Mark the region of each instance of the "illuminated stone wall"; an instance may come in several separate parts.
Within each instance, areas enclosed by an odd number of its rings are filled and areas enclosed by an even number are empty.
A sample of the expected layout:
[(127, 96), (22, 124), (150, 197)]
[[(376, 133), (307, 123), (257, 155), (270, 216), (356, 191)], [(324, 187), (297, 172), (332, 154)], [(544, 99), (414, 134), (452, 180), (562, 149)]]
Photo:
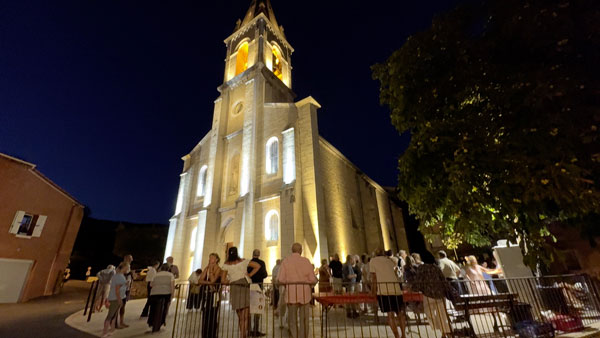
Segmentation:
[(371, 253), (379, 247), (396, 251), (401, 248), (407, 248), (407, 243), (403, 220), (400, 207), (391, 202), (388, 193), (380, 186), (365, 175), (333, 146), (321, 138), (320, 143), (320, 151), (322, 186), (324, 197), (325, 225), (329, 242), (329, 254), (338, 253), (343, 260), (347, 254), (354, 254)]

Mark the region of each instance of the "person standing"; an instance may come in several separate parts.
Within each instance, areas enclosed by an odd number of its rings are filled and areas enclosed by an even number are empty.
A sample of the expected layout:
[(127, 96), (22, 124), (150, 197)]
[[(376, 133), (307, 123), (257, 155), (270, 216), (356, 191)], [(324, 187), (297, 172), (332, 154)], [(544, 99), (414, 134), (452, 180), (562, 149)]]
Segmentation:
[(201, 273), (202, 273), (202, 269), (197, 269), (191, 273), (188, 279), (189, 285), (188, 298), (186, 304), (186, 310), (196, 310), (200, 309), (201, 298), (202, 296), (201, 291), (201, 287), (199, 282)]
[(446, 252), (441, 249), (438, 253), (438, 259), (439, 257), (438, 264), (440, 269), (446, 279), (451, 282), (455, 282), (457, 280), (460, 273), (460, 267), (454, 262), (448, 258)]
[(318, 271), (318, 279), (319, 293), (327, 293), (332, 291), (331, 282), (331, 276), (329, 267), (326, 259), (323, 259), (321, 263), (322, 263)]
[(102, 306), (106, 303), (108, 295), (110, 288), (111, 279), (115, 274), (115, 265), (108, 265), (107, 268), (102, 270), (97, 273), (98, 283), (98, 290), (97, 292), (98, 296), (97, 301), (95, 307), (95, 311), (101, 312)]
[[(261, 290), (263, 289), (263, 281), (268, 275), (265, 262), (259, 258), (260, 256), (260, 250), (256, 249), (253, 252), (253, 257), (251, 261), (257, 263), (260, 267), (257, 273), (254, 274), (251, 278), (253, 284), (258, 284)], [(251, 324), (250, 335), (256, 337), (261, 337), (266, 335), (263, 333), (260, 330), (261, 325), (260, 324), (261, 314), (255, 313), (253, 316), (253, 321)], [(249, 265), (247, 273), (251, 273), (252, 269)]]
[(401, 331), (401, 337), (406, 338), (405, 333), (406, 321), (404, 308), (403, 295), (400, 283), (395, 270), (396, 266), (392, 260), (387, 257), (382, 249), (377, 249), (375, 253), (376, 257), (372, 258), (369, 264), (369, 269), (371, 274), (372, 288), (372, 293), (377, 296), (378, 304), (381, 311), (387, 314), (388, 319), (388, 323), (393, 333), (395, 338), (399, 338), (398, 327), (398, 321)]
[(219, 266), (220, 257), (215, 253), (211, 253), (209, 256), (209, 262), (207, 267), (202, 272), (199, 278), (199, 282), (204, 286), (202, 300), (202, 338), (217, 338), (218, 334), (218, 323), (220, 303), (219, 295), (220, 293), (220, 279), (222, 274), (222, 270)]
[(152, 328), (152, 332), (156, 332), (160, 330), (163, 325), (166, 326), (166, 318), (168, 314), (170, 304), (175, 285), (174, 281), (175, 281), (174, 275), (168, 271), (170, 266), (163, 264), (151, 283), (151, 303), (147, 323)]
[[(124, 300), (122, 305), (119, 310), (119, 324), (117, 328), (121, 329), (129, 327), (129, 325), (125, 324), (124, 320), (125, 310), (126, 304), (130, 297), (131, 289), (132, 284), (135, 277), (135, 273), (131, 271), (131, 268), (129, 268), (127, 272), (125, 273), (125, 277), (127, 281), (126, 290), (126, 296)], [(133, 262), (133, 258), (131, 254), (128, 254), (123, 257), (123, 262), (128, 264), (129, 267), (131, 267), (131, 263)]]
[(124, 262), (119, 264), (114, 275), (111, 280), (108, 298), (110, 304), (107, 316), (104, 322), (103, 334), (102, 337), (107, 337), (113, 334), (116, 328), (117, 315), (121, 306), (124, 304), (123, 300), (126, 296), (126, 286), (127, 282), (125, 275), (129, 270), (129, 264)]
[(277, 280), (277, 278), (281, 264), (281, 259), (277, 259), (275, 265), (272, 270), (272, 275), (273, 293), (272, 304), (275, 313), (277, 313), (278, 304), (279, 300), (280, 293), (279, 292), (279, 286)]
[(416, 265), (419, 266), (423, 264), (424, 264), (421, 257), (419, 253), (412, 253), (411, 256), (414, 260)]
[(151, 283), (157, 273), (157, 268), (159, 267), (160, 263), (159, 261), (155, 261), (152, 266), (148, 266), (148, 271), (147, 271), (145, 279), (147, 287), (147, 300), (140, 317), (148, 317), (148, 313), (150, 305), (150, 297), (152, 286), (151, 288)]
[[(355, 291), (355, 286), (357, 274), (355, 272), (353, 267), (354, 263), (353, 255), (347, 255), (346, 261), (343, 267), (342, 273), (343, 277), (343, 282), (345, 287), (348, 294), (353, 294)], [(358, 313), (355, 308), (355, 304), (351, 304), (346, 306), (346, 314), (348, 318), (354, 318), (358, 317)]]
[(452, 335), (449, 319), (446, 308), (446, 298), (453, 302), (458, 296), (458, 292), (444, 276), (438, 265), (427, 262), (416, 267), (416, 275), (410, 288), (414, 291), (423, 293), (423, 307), (428, 320), (429, 324), (435, 332), (437, 330), (441, 331), (442, 337), (448, 337)]
[(331, 269), (331, 273), (334, 293), (338, 294), (342, 293), (343, 267), (338, 254), (336, 253), (329, 264), (329, 268)]
[(363, 279), (362, 272), (362, 268), (363, 264), (361, 259), (359, 255), (354, 255), (353, 258), (353, 269), (356, 275), (356, 282), (355, 291), (358, 292), (362, 292), (362, 283)]
[(399, 259), (398, 261), (398, 265), (399, 269), (398, 270), (400, 277), (401, 281), (405, 281), (405, 277), (404, 277), (403, 273), (405, 266), (407, 263), (407, 259), (408, 255), (406, 251), (404, 250), (399, 250), (398, 255)]
[[(291, 248), (292, 254), (283, 260), (278, 279), (280, 283), (285, 284), (287, 289), (285, 300), (289, 310), (288, 317), (288, 322), (290, 333), (293, 338), (307, 338), (309, 333), (309, 322), (308, 305), (312, 299), (311, 286), (318, 282), (315, 276), (313, 266), (307, 258), (301, 256), (303, 246), (299, 243), (294, 243)], [(298, 324), (298, 315), (300, 320)]]
[(166, 263), (169, 268), (169, 270), (168, 271), (172, 273), (175, 279), (178, 279), (179, 277), (179, 271), (178, 266), (174, 264), (174, 260), (172, 256), (170, 256), (166, 258)]
[[(248, 337), (249, 325), (249, 283), (251, 279), (260, 269), (260, 265), (255, 262), (245, 259), (239, 257), (237, 247), (232, 247), (228, 249), (228, 257), (222, 269), (221, 283), (230, 285), (230, 304), (232, 309), (236, 311), (238, 318), (238, 322), (240, 338), (244, 338)], [(249, 266), (252, 268), (250, 273), (247, 272)]]
[(490, 275), (499, 273), (502, 271), (499, 269), (489, 269), (485, 268), (478, 264), (476, 257), (471, 255), (466, 257), (466, 264), (465, 268), (466, 276), (469, 281), (468, 285), (470, 289), (470, 293), (476, 295), (491, 295), (492, 293), (483, 275), (484, 272), (490, 274)]
[(454, 262), (448, 258), (446, 252), (441, 249), (438, 253), (438, 264), (441, 271), (444, 276), (459, 293), (463, 293), (461, 285), (458, 278), (461, 270), (459, 266)]

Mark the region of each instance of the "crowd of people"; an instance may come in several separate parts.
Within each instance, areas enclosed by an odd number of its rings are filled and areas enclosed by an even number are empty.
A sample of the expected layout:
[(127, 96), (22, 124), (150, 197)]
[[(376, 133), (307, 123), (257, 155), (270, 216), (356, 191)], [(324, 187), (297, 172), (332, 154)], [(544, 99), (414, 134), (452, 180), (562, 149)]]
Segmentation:
[[(356, 293), (371, 294), (377, 299), (377, 303), (349, 304), (345, 306), (347, 317), (352, 319), (368, 313), (385, 312), (391, 330), (396, 338), (405, 337), (406, 316), (404, 296), (406, 291), (421, 293), (423, 298), (422, 309), (433, 329), (441, 331), (444, 337), (452, 334), (447, 318), (446, 309), (453, 299), (463, 294), (487, 295), (497, 292), (490, 276), (501, 273), (499, 269), (491, 269), (479, 264), (474, 256), (467, 256), (462, 266), (449, 259), (444, 251), (439, 251), (435, 261), (429, 256), (424, 261), (418, 253), (408, 254), (404, 249), (395, 253), (378, 249), (370, 255), (347, 255), (344, 264), (337, 253), (321, 261), (321, 266), (317, 268), (306, 258), (302, 256), (302, 244), (294, 243), (291, 248), (291, 252), (284, 260), (278, 259), (272, 271), (271, 305), (283, 328), (284, 316), (291, 336), (306, 338), (309, 334), (309, 306), (323, 296), (340, 294), (351, 295)], [(217, 253), (210, 253), (207, 266), (192, 272), (188, 279), (189, 283), (186, 305), (187, 312), (200, 312), (202, 327), (202, 337), (217, 338), (220, 305), (226, 290), (231, 309), (237, 314), (240, 338), (265, 336), (261, 329), (261, 311), (250, 311), (254, 291), (261, 295), (265, 292), (263, 282), (268, 276), (265, 262), (260, 259), (261, 250), (253, 250), (252, 259), (241, 258), (236, 247), (230, 247), (223, 265)], [(124, 321), (125, 309), (135, 275), (130, 268), (133, 257), (127, 254), (118, 266), (111, 265), (97, 274), (99, 284), (96, 311), (106, 305), (108, 312), (104, 324), (103, 337), (110, 336), (115, 329), (129, 327)], [(165, 263), (155, 262), (148, 268), (146, 276), (148, 298), (141, 314), (154, 333), (166, 325), (166, 319), (175, 288), (175, 280), (179, 278), (179, 269), (173, 262), (173, 257), (168, 257)]]
[[(97, 296), (94, 310), (99, 311), (106, 307), (108, 312), (104, 322), (102, 337), (107, 337), (112, 335), (116, 329), (124, 329), (130, 326), (125, 323), (125, 311), (127, 302), (130, 298), (133, 281), (137, 277), (135, 272), (130, 269), (133, 261), (133, 256), (129, 254), (123, 257), (123, 261), (117, 266), (111, 265), (97, 273), (98, 283)], [(175, 279), (179, 277), (179, 268), (173, 264), (173, 257), (168, 257), (165, 263), (161, 264), (157, 261), (147, 269), (146, 278), (148, 298), (140, 316), (146, 319), (153, 332), (159, 331), (161, 327), (166, 325), (166, 318), (175, 286)]]

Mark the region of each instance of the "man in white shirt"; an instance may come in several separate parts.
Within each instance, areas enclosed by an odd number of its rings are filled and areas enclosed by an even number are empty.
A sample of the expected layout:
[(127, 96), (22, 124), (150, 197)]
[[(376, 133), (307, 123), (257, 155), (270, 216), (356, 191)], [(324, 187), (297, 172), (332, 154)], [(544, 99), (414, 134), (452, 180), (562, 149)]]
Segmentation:
[(388, 318), (388, 323), (393, 333), (395, 338), (399, 338), (398, 327), (398, 323), (401, 329), (401, 337), (406, 338), (405, 333), (406, 321), (404, 309), (403, 294), (398, 276), (395, 271), (397, 265), (386, 255), (382, 249), (377, 249), (375, 253), (376, 255), (369, 263), (369, 270), (371, 274), (372, 293), (377, 296), (378, 303), (381, 311), (387, 314)]
[(438, 253), (439, 261), (438, 259), (438, 264), (445, 278), (450, 281), (456, 281), (460, 272), (460, 267), (456, 263), (451, 260), (447, 258), (447, 254), (441, 249)]
[(152, 286), (151, 288), (151, 283), (157, 273), (157, 270), (160, 264), (160, 262), (159, 261), (155, 261), (152, 266), (148, 266), (148, 269), (145, 280), (147, 284), (147, 301), (143, 309), (142, 313), (140, 317), (147, 317), (150, 304), (150, 297)]

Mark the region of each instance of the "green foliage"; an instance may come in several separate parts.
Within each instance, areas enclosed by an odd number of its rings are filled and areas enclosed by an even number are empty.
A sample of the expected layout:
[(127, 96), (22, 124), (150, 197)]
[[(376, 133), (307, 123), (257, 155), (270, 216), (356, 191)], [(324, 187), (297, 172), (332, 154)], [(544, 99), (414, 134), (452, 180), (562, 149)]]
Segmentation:
[(551, 236), (546, 227), (551, 222), (576, 224), (582, 232), (597, 233), (598, 224), (593, 222), (600, 213), (600, 150), (598, 140), (600, 124), (600, 7), (595, 0), (555, 1), (492, 0), (482, 5), (465, 5), (434, 19), (431, 29), (413, 36), (384, 63), (373, 66), (373, 75), (381, 84), (381, 103), (390, 106), (392, 122), (399, 132), (411, 132), (411, 143), (399, 160), (399, 197), (407, 201), (411, 210), (421, 221), (421, 232), (442, 234), (443, 241), (453, 244), (459, 239), (477, 246), (490, 245), (494, 238), (520, 239), (530, 264), (537, 258), (551, 261)]

